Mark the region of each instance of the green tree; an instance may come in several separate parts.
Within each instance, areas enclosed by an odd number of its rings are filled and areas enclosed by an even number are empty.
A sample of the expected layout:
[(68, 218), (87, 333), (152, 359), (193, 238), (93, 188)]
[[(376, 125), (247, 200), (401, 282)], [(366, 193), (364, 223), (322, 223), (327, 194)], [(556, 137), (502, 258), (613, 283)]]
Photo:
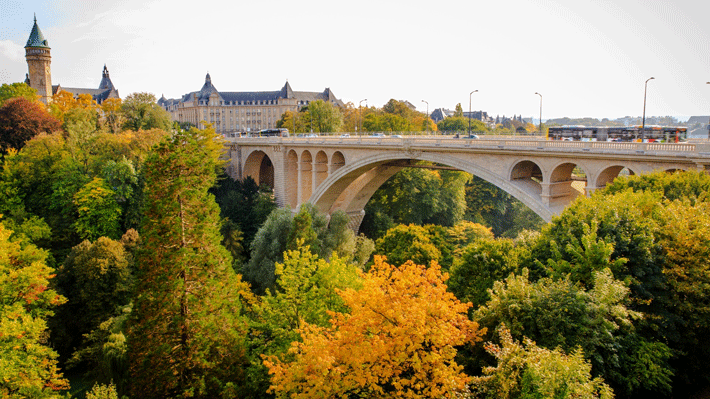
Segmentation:
[(708, 194), (710, 191), (710, 175), (701, 171), (685, 171), (681, 173), (669, 173), (662, 171), (648, 174), (624, 176), (616, 179), (610, 184), (606, 186), (603, 192), (607, 195), (619, 193), (630, 189), (635, 192), (642, 192), (653, 191), (661, 194), (664, 199), (671, 201), (676, 200), (709, 201)]
[(102, 125), (111, 133), (116, 133), (120, 132), (120, 129), (124, 122), (124, 117), (121, 112), (122, 102), (121, 98), (110, 98), (103, 101), (101, 105), (102, 117)]
[(262, 294), (275, 283), (275, 264), (282, 261), (283, 254), (286, 249), (289, 235), (291, 230), (292, 220), (291, 210), (287, 208), (279, 208), (272, 212), (258, 231), (251, 245), (251, 256), (248, 263), (244, 265), (241, 271), (246, 281), (250, 283), (255, 293)]
[(358, 242), (354, 232), (350, 229), (348, 225), (350, 221), (348, 215), (343, 211), (339, 210), (331, 214), (326, 233), (323, 240), (321, 256), (328, 260), (333, 252), (338, 256), (349, 261), (354, 260), (356, 251), (358, 246)]
[(467, 246), (481, 239), (493, 239), (494, 236), (490, 228), (477, 223), (464, 220), (457, 223), (453, 226), (447, 229), (448, 233), (447, 241), (451, 243), (454, 248), (454, 254), (457, 258), (463, 253)]
[(558, 348), (551, 349), (541, 348), (529, 339), (524, 339), (524, 346), (515, 341), (503, 323), (498, 329), (501, 345), (490, 343), (485, 344), (486, 351), (496, 359), (497, 365), (483, 369), (484, 376), (474, 377), (472, 384), (476, 397), (496, 399), (531, 398), (558, 398), (562, 399), (583, 398), (587, 399), (602, 398), (610, 399), (614, 397), (613, 391), (600, 377), (592, 378), (590, 365), (580, 348), (569, 354)]
[(97, 384), (86, 394), (86, 399), (119, 399), (116, 389), (115, 385), (111, 384), (107, 385)]
[(93, 243), (87, 240), (73, 247), (57, 273), (57, 284), (63, 294), (68, 298), (69, 302), (57, 312), (57, 316), (53, 320), (53, 329), (56, 335), (60, 335), (65, 339), (59, 340), (62, 345), (61, 352), (70, 352), (84, 347), (83, 337), (99, 327), (102, 322), (120, 314), (122, 308), (129, 304), (133, 283), (133, 257), (121, 242), (105, 237), (100, 237)]
[(194, 397), (217, 397), (231, 390), (242, 378), (245, 361), (245, 322), (242, 315), (243, 308), (242, 295), (249, 295), (249, 289), (233, 271), (229, 254), (220, 244), (218, 207), (207, 190), (214, 185), (223, 144), (212, 129), (193, 130), (176, 132), (157, 147), (146, 163), (146, 210), (141, 232), (143, 246), (137, 258), (137, 278), (133, 311), (127, 333), (131, 390), (132, 396), (148, 398), (187, 396)]
[(306, 203), (301, 205), (298, 216), (294, 218), (290, 210), (285, 208), (277, 209), (272, 212), (257, 233), (251, 245), (251, 257), (249, 261), (242, 269), (245, 280), (251, 284), (255, 293), (263, 294), (267, 288), (273, 288), (275, 281), (275, 263), (283, 261), (283, 253), (289, 249), (297, 249), (299, 240), (303, 241), (302, 245), (309, 245), (313, 253), (328, 261), (333, 253), (348, 261), (355, 261), (355, 254), (359, 252), (359, 257), (370, 257), (368, 252), (357, 246), (369, 244), (363, 240), (356, 240), (354, 233), (350, 232), (347, 223), (347, 216), (342, 212), (333, 214), (330, 221), (311, 204)]
[(100, 178), (94, 178), (93, 180), (82, 187), (74, 196), (74, 204), (76, 207), (78, 215), (74, 225), (77, 232), (82, 239), (95, 240), (102, 236), (117, 239), (119, 234), (121, 209), (116, 200), (116, 193), (110, 189), (104, 180)]
[(149, 93), (142, 92), (129, 94), (123, 101), (121, 108), (122, 113), (125, 120), (123, 127), (134, 131), (154, 129), (170, 130), (172, 126), (170, 115), (157, 104), (155, 96)]
[(121, 309), (121, 314), (103, 321), (99, 326), (84, 336), (81, 348), (74, 352), (71, 359), (67, 363), (68, 367), (74, 367), (78, 365), (85, 365), (86, 373), (82, 376), (88, 381), (94, 381), (98, 384), (112, 384), (117, 393), (126, 394), (129, 380), (128, 373), (127, 350), (125, 331), (125, 323), (130, 315), (131, 309), (129, 305)]
[(60, 392), (69, 388), (68, 383), (59, 371), (56, 352), (46, 344), (47, 327), (46, 318), (53, 314), (52, 309), (67, 300), (49, 287), (49, 281), (53, 276), (53, 270), (45, 264), (46, 253), (32, 245), (10, 240), (12, 232), (6, 229), (3, 223), (0, 223), (0, 396), (7, 398), (60, 398)]
[[(531, 258), (543, 265), (548, 262), (543, 273), (562, 275), (569, 274), (583, 285), (589, 285), (589, 275), (599, 264), (593, 253), (598, 253), (604, 248), (585, 237), (593, 233), (599, 242), (614, 244), (611, 259), (627, 258), (628, 262), (611, 267), (615, 277), (630, 284), (633, 301), (629, 306), (648, 314), (637, 326), (643, 341), (630, 341), (635, 351), (629, 364), (636, 360), (643, 361), (645, 353), (664, 353), (655, 342), (666, 342), (674, 355), (670, 363), (676, 371), (672, 382), (674, 395), (688, 396), (708, 385), (709, 380), (707, 355), (710, 351), (706, 342), (698, 337), (707, 335), (706, 306), (708, 295), (707, 288), (705, 246), (709, 238), (703, 221), (707, 216), (707, 199), (705, 191), (709, 180), (705, 173), (687, 172), (670, 174), (661, 172), (644, 175), (618, 178), (608, 188), (597, 193), (590, 198), (577, 201), (544, 229), (536, 243), (531, 247)], [(589, 258), (588, 262), (578, 262), (580, 253)], [(644, 376), (639, 379), (647, 385), (652, 378)], [(639, 392), (643, 386), (630, 388)]]
[(215, 195), (215, 199), (220, 207), (220, 214), (223, 219), (227, 219), (236, 224), (244, 236), (244, 246), (248, 249), (256, 233), (276, 206), (272, 191), (265, 186), (259, 187), (251, 176), (241, 181), (233, 179), (222, 171), (215, 186), (210, 189), (211, 193)]
[(313, 228), (313, 221), (307, 207), (302, 207), (293, 219), (286, 245), (286, 249), (291, 250), (295, 250), (302, 246), (312, 247), (317, 248), (320, 244), (318, 237)]
[(18, 150), (24, 146), (27, 141), (41, 133), (51, 133), (60, 129), (60, 123), (54, 118), (44, 109), (42, 104), (35, 101), (31, 101), (23, 97), (19, 97), (6, 100), (0, 108), (0, 150), (4, 153), (11, 148)]
[(662, 255), (662, 249), (655, 238), (658, 215), (663, 212), (659, 196), (651, 192), (637, 193), (628, 191), (608, 196), (598, 195), (576, 201), (551, 223), (545, 226), (537, 240), (532, 246), (530, 259), (523, 261), (524, 266), (530, 268), (532, 275), (544, 274), (548, 271), (540, 271), (538, 264), (544, 264), (549, 260), (574, 262), (578, 255), (576, 250), (583, 236), (590, 233), (589, 226), (597, 226), (591, 233), (595, 234), (598, 240), (613, 246), (612, 259), (624, 258), (628, 260), (624, 265), (612, 268), (616, 279), (630, 283), (632, 296), (636, 299), (634, 309), (654, 314), (662, 312), (654, 298), (662, 296), (664, 283)]
[(222, 225), (220, 231), (222, 235), (222, 244), (229, 252), (233, 259), (233, 265), (236, 271), (240, 269), (245, 260), (245, 250), (243, 245), (244, 237), (242, 232), (237, 224), (227, 218), (222, 220)]
[(431, 242), (426, 228), (416, 225), (399, 225), (387, 231), (387, 233), (376, 241), (375, 254), (385, 255), (391, 264), (402, 264), (407, 261), (410, 260), (418, 264), (428, 264), (433, 261), (438, 262), (441, 256), (441, 251)]
[(312, 119), (313, 132), (338, 132), (343, 124), (343, 116), (339, 108), (331, 103), (320, 100), (315, 100), (317, 101), (310, 102), (305, 110)]
[(276, 284), (273, 290), (269, 289), (254, 314), (255, 316), (251, 333), (252, 363), (250, 367), (250, 393), (245, 392), (244, 396), (258, 398), (267, 397), (269, 378), (267, 368), (262, 364), (263, 356), (284, 355), (292, 343), (301, 340), (298, 330), (304, 322), (324, 327), (329, 325), (329, 312), (346, 310), (341, 297), (337, 294), (338, 290), (359, 287), (360, 281), (356, 267), (335, 256), (327, 261), (311, 253), (309, 247), (301, 245), (297, 250), (287, 251), (284, 255), (284, 262), (276, 264)]
[(677, 200), (669, 203), (664, 207), (665, 211), (656, 238), (664, 251), (664, 274), (667, 286), (667, 296), (658, 299), (665, 302), (664, 307), (670, 320), (674, 320), (678, 325), (676, 334), (669, 334), (670, 345), (680, 354), (673, 363), (679, 377), (676, 391), (681, 396), (686, 386), (701, 387), (710, 385), (710, 342), (706, 339), (710, 334), (710, 227), (707, 222), (710, 217), (710, 202), (691, 204), (689, 199), (683, 201)]
[[(615, 280), (609, 269), (594, 272), (592, 286), (588, 289), (582, 288), (567, 277), (557, 280), (546, 278), (531, 283), (526, 268), (520, 276), (511, 275), (502, 282), (495, 282), (490, 294), (492, 298), (474, 313), (474, 318), (486, 327), (493, 328), (504, 323), (516, 339), (529, 338), (539, 346), (549, 349), (559, 348), (567, 352), (580, 348), (592, 365), (592, 374), (603, 378), (620, 391), (633, 391), (634, 385), (643, 377), (644, 389), (653, 392), (669, 392), (672, 373), (667, 363), (671, 353), (664, 344), (646, 339), (635, 332), (633, 322), (642, 315), (627, 308), (629, 289), (620, 281)], [(639, 350), (646, 356), (640, 356)]]
[(397, 224), (438, 224), (450, 227), (463, 219), (465, 212), (465, 182), (470, 176), (462, 172), (443, 171), (414, 168), (409, 168), (399, 172), (382, 185), (374, 194), (366, 206), (365, 215), (360, 230), (369, 237), (376, 239), (380, 237), (390, 228)]
[(404, 117), (398, 114), (393, 114), (382, 112), (372, 112), (366, 114), (363, 118), (363, 131), (389, 131), (393, 132), (402, 131), (411, 131), (409, 121)]
[(76, 146), (84, 148), (88, 147), (99, 131), (100, 128), (98, 108), (85, 108), (78, 106), (68, 110), (63, 115), (63, 121), (62, 126), (64, 130), (69, 136), (69, 141), (76, 140)]
[(461, 301), (472, 302), (475, 308), (485, 304), (490, 298), (489, 291), (495, 282), (502, 280), (510, 274), (518, 271), (518, 257), (520, 252), (511, 239), (499, 239), (487, 238), (478, 240), (465, 248), (461, 257), (456, 260), (450, 272), (449, 288)]
[(463, 117), (463, 107), (462, 109), (461, 103), (457, 103), (456, 107), (455, 108), (454, 117)]
[(292, 133), (303, 132), (310, 130), (310, 124), (307, 128), (304, 118), (305, 113), (302, 113), (290, 111), (285, 111), (277, 122), (275, 127), (289, 129)]
[(38, 102), (38, 97), (36, 89), (32, 88), (24, 83), (17, 83), (7, 84), (3, 83), (0, 87), (0, 106), (2, 106), (7, 100), (12, 98), (23, 97), (32, 102)]
[(358, 122), (362, 120), (362, 131), (416, 131), (425, 130), (428, 125), (425, 115), (416, 111), (412, 105), (408, 102), (391, 99), (380, 109), (372, 107), (363, 109), (361, 114), (358, 110), (357, 117)]
[[(461, 116), (452, 116), (444, 119), (437, 123), (437, 130), (444, 132), (467, 132), (469, 128), (469, 118)], [(485, 132), (489, 130), (484, 123), (476, 119), (470, 119), (470, 127), (472, 132)]]
[(491, 183), (476, 176), (471, 176), (466, 185), (466, 206), (465, 219), (491, 227), (493, 233), (497, 236), (502, 236), (513, 238), (517, 236), (519, 232), (525, 229), (532, 230), (539, 230), (544, 223), (542, 218), (509, 194)]

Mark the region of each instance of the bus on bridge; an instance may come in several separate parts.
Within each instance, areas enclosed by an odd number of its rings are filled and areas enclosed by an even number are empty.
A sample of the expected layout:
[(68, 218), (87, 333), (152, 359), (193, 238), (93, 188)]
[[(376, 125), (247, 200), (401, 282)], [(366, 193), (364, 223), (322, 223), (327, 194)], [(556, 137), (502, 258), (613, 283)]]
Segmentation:
[(641, 126), (621, 127), (597, 127), (575, 126), (562, 126), (560, 127), (550, 127), (548, 137), (553, 140), (580, 141), (600, 141), (623, 142), (664, 142), (675, 143), (687, 141), (687, 127), (676, 127), (646, 126), (643, 130)]

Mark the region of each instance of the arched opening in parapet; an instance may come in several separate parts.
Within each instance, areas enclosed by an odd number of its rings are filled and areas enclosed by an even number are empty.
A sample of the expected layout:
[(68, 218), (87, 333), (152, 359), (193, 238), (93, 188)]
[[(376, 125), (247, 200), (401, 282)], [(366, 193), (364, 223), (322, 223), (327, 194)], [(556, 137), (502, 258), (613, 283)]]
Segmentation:
[(560, 204), (565, 205), (571, 202), (579, 196), (586, 194), (587, 180), (587, 175), (585, 171), (577, 165), (573, 163), (562, 163), (554, 168), (550, 175), (549, 188), (550, 205), (556, 205)]
[(331, 169), (330, 173), (334, 173), (335, 172), (340, 168), (345, 165), (345, 159), (343, 155), (340, 151), (336, 151), (331, 157), (331, 161), (330, 165)]
[(300, 182), (300, 186), (301, 190), (299, 203), (307, 202), (310, 197), (313, 190), (313, 159), (311, 154), (308, 150), (304, 150), (301, 154), (299, 162)]
[(539, 166), (535, 163), (531, 161), (526, 160), (517, 163), (512, 169), (510, 175), (510, 180), (513, 181), (527, 191), (538, 196), (541, 194), (542, 190), (543, 175)]
[(251, 176), (258, 185), (266, 185), (272, 188), (274, 187), (274, 168), (271, 159), (262, 151), (254, 151), (248, 156), (244, 166), (244, 176)]
[(597, 178), (595, 184), (596, 189), (603, 189), (615, 179), (620, 176), (624, 176), (635, 175), (635, 173), (630, 169), (621, 165), (615, 165), (607, 168), (602, 171)]
[(290, 150), (287, 155), (285, 169), (285, 182), (286, 202), (293, 210), (298, 206), (298, 185), (299, 181), (298, 170), (299, 172), (298, 163), (298, 156), (294, 150)]
[(314, 175), (315, 181), (314, 186), (316, 187), (322, 183), (326, 179), (328, 175), (328, 158), (324, 151), (321, 150), (317, 153), (314, 165)]

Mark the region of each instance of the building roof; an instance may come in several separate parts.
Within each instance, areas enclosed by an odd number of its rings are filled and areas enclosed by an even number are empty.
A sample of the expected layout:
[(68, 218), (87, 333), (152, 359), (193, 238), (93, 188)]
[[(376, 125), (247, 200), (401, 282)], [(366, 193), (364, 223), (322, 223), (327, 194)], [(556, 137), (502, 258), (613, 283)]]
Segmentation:
[(60, 91), (65, 91), (71, 93), (75, 97), (81, 94), (87, 94), (91, 95), (94, 100), (99, 104), (109, 98), (119, 98), (118, 91), (114, 89), (116, 88), (106, 89), (74, 88), (67, 87), (63, 87), (60, 85), (52, 85), (53, 90), (52, 91), (54, 95)]
[(699, 124), (704, 124), (709, 123), (710, 117), (708, 116), (692, 116), (688, 119), (687, 123), (688, 125)]
[(173, 105), (183, 102), (188, 102), (196, 100), (207, 101), (214, 95), (220, 100), (228, 104), (254, 104), (275, 102), (280, 99), (296, 99), (300, 106), (316, 100), (321, 100), (333, 103), (340, 106), (345, 105), (342, 101), (336, 98), (332, 91), (328, 87), (322, 92), (313, 92), (293, 91), (288, 81), (285, 84), (280, 90), (276, 91), (240, 92), (219, 92), (212, 83), (211, 76), (207, 73), (204, 84), (199, 91), (187, 93), (179, 99), (165, 99), (163, 96), (157, 103), (163, 106)]
[(109, 76), (109, 72), (105, 64), (104, 67), (102, 74), (102, 79), (99, 86), (99, 89), (106, 90), (110, 90), (114, 89), (114, 87), (111, 81)]
[(89, 94), (99, 104), (109, 98), (120, 98), (118, 91), (111, 82), (106, 64), (104, 67), (101, 82), (98, 89), (84, 88), (76, 88), (62, 87), (60, 84), (52, 86), (52, 93), (55, 94), (62, 90), (70, 93), (75, 97), (81, 94)]
[(49, 48), (48, 42), (44, 37), (41, 31), (38, 26), (36, 16), (35, 16), (34, 20), (34, 24), (30, 35), (25, 48), (32, 47)]

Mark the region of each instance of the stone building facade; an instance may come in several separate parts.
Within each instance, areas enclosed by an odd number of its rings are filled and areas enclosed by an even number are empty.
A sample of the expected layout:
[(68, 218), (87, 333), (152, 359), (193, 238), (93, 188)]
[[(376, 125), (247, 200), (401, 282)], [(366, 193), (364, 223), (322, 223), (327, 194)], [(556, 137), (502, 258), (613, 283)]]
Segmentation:
[(173, 120), (182, 123), (189, 123), (203, 129), (206, 123), (211, 124), (218, 133), (225, 134), (240, 132), (254, 132), (264, 129), (275, 128), (277, 123), (286, 111), (295, 112), (313, 101), (322, 100), (338, 106), (344, 106), (343, 102), (336, 97), (328, 87), (322, 92), (305, 92), (293, 91), (288, 81), (279, 91), (251, 92), (219, 92), (212, 83), (211, 77), (208, 72), (203, 86), (200, 90), (186, 94), (178, 99), (167, 99), (163, 96), (158, 100), (158, 104), (170, 114)]
[(89, 94), (99, 104), (109, 98), (119, 98), (118, 90), (113, 85), (110, 79), (107, 67), (104, 65), (101, 82), (98, 89), (82, 88), (69, 88), (59, 85), (52, 85), (51, 68), (51, 50), (38, 25), (35, 16), (34, 24), (25, 48), (26, 52), (26, 59), (28, 66), (28, 73), (26, 76), (25, 83), (37, 90), (40, 100), (46, 104), (50, 103), (52, 99), (52, 95), (57, 93), (62, 90), (70, 93), (76, 97), (81, 94)]

